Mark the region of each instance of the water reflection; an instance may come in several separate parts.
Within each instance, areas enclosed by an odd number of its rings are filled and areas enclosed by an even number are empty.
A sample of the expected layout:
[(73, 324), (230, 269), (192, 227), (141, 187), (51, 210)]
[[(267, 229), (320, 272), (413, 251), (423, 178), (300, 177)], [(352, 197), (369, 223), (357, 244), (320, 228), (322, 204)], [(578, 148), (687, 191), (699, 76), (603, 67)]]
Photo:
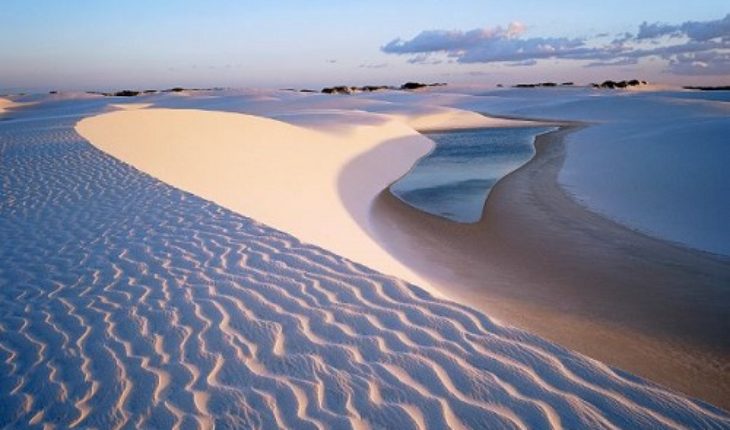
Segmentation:
[(533, 143), (536, 136), (553, 129), (548, 127), (525, 127), (523, 128), (501, 128), (443, 132), (426, 134), (436, 143), (435, 149), (428, 155), (417, 162), (408, 174), (393, 184), (390, 189), (395, 195), (408, 204), (423, 211), (462, 223), (470, 223), (479, 221), (488, 194), (497, 181), (530, 160), (535, 152)]

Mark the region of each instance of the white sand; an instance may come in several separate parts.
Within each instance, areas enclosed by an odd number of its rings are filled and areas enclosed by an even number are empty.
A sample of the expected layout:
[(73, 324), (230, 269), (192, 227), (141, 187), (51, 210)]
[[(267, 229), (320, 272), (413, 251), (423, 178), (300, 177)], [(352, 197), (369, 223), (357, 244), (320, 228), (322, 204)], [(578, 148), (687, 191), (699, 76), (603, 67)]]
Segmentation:
[[(432, 148), (432, 142), (407, 125), (404, 120), (421, 128), (435, 128), (498, 125), (514, 125), (515, 121), (488, 118), (471, 112), (443, 108), (438, 110), (428, 110), (426, 115), (403, 113), (394, 116), (361, 113), (354, 123), (334, 134), (330, 128), (325, 132), (295, 126), (279, 121), (242, 114), (189, 110), (153, 109), (118, 111), (82, 120), (76, 130), (100, 149), (169, 184), (215, 202), (220, 205), (292, 234), (306, 242), (320, 246), (377, 270), (428, 287), (427, 282), (392, 257), (360, 226), (369, 226), (371, 203), (378, 193), (399, 177)], [(354, 158), (379, 148), (379, 158), (363, 165), (358, 162), (359, 170), (342, 171)], [(363, 126), (363, 116), (369, 116), (372, 124)], [(341, 116), (340, 120), (347, 124), (348, 116)]]
[(0, 98), (0, 114), (5, 113), (7, 110), (18, 107), (33, 104), (31, 103), (23, 103), (15, 102), (6, 98)]
[(117, 109), (126, 110), (130, 110), (143, 109), (152, 106), (152, 103), (124, 103), (120, 104), (112, 104), (108, 105), (110, 106)]
[[(728, 428), (730, 420), (726, 413), (624, 374), (521, 331), (495, 324), (485, 315), (452, 302), (436, 299), (417, 287), (396, 280), (160, 182), (83, 143), (65, 117), (45, 118), (41, 121), (7, 122), (0, 127), (0, 140), (10, 156), (0, 158), (0, 170), (8, 172), (3, 191), (9, 198), (0, 201), (0, 236), (12, 245), (0, 249), (0, 428), (398, 428)], [(82, 122), (79, 128), (98, 137), (122, 157), (145, 156), (163, 174), (213, 192), (319, 238), (329, 238), (350, 252), (348, 237), (331, 238), (331, 230), (362, 240), (355, 229), (317, 206), (324, 205), (339, 217), (352, 203), (338, 201), (338, 194), (366, 200), (375, 184), (431, 145), (397, 120), (353, 128), (338, 138), (261, 118), (196, 111), (133, 110), (112, 113)], [(337, 168), (360, 152), (375, 145), (386, 155), (344, 182)], [(224, 185), (227, 180), (240, 180), (241, 192)], [(375, 139), (401, 139), (379, 146)], [(171, 152), (183, 161), (169, 164)], [(285, 200), (276, 192), (290, 188)], [(228, 167), (213, 170), (213, 161)]]

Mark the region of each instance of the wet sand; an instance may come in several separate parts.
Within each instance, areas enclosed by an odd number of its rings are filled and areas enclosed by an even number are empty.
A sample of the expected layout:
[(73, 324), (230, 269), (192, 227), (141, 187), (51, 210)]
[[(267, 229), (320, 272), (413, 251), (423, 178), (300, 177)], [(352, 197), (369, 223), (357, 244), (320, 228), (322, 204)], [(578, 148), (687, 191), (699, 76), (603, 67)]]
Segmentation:
[(726, 409), (730, 408), (730, 259), (689, 249), (638, 233), (589, 211), (574, 201), (557, 183), (557, 176), (565, 158), (564, 137), (583, 126), (576, 124), (563, 124), (560, 130), (539, 136), (536, 140), (536, 155), (529, 163), (501, 180), (493, 189), (486, 204), (483, 219), (477, 224), (460, 224), (421, 212), (405, 204), (385, 189), (372, 209), (377, 238), (395, 256), (429, 279), (448, 296), (484, 311), (506, 323), (523, 328), (592, 357)]

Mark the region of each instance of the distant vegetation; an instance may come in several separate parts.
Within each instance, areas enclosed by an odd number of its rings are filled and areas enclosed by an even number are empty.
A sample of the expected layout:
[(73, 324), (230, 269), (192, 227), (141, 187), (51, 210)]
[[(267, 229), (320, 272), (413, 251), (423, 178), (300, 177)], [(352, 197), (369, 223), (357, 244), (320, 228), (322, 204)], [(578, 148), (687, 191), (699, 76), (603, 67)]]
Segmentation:
[(572, 82), (565, 82), (561, 84), (559, 84), (552, 82), (543, 82), (541, 83), (519, 84), (514, 85), (513, 87), (516, 88), (529, 88), (546, 87), (569, 86), (571, 86), (575, 84)]
[[(359, 92), (371, 92), (385, 90), (415, 90), (427, 87), (444, 86), (448, 84), (444, 83), (433, 83), (429, 84), (414, 82), (407, 82), (399, 87), (382, 85), (369, 85), (360, 87), (352, 86), (337, 86), (324, 88), (320, 91), (325, 94), (351, 94)], [(300, 90), (303, 92), (309, 92), (309, 90)]]
[[(594, 88), (611, 89), (618, 89), (643, 85), (647, 85), (647, 81), (634, 79), (632, 80), (615, 81), (609, 80), (605, 81), (599, 84), (595, 83), (591, 83), (590, 86)], [(512, 87), (516, 88), (537, 88), (552, 87), (575, 86), (574, 82), (567, 81), (559, 84), (554, 82), (545, 82), (535, 83), (517, 84)], [(502, 85), (498, 83), (497, 87), (502, 87)]]
[(168, 93), (173, 92), (177, 93), (185, 91), (218, 91), (224, 89), (219, 87), (213, 88), (191, 88), (175, 87), (170, 89), (158, 90), (150, 89), (142, 91), (134, 90), (124, 90), (113, 92), (87, 91), (88, 94), (100, 95), (109, 97), (113, 96), (118, 97), (135, 97), (141, 94), (147, 95), (160, 93)]
[(546, 87), (556, 87), (557, 85), (556, 83), (550, 82), (545, 82), (543, 83), (523, 84), (518, 84), (514, 85), (514, 88), (527, 88)]
[(127, 90), (124, 90), (116, 92), (112, 95), (119, 97), (134, 97), (139, 95), (141, 91)]
[(611, 89), (620, 89), (630, 87), (645, 85), (647, 84), (647, 81), (634, 79), (627, 81), (625, 80), (621, 81), (617, 81), (607, 80), (600, 84), (593, 83), (590, 85), (594, 88)]
[(413, 82), (407, 82), (400, 87), (401, 90), (413, 90), (428, 87), (446, 86), (448, 84), (444, 83), (434, 83), (428, 84)]
[(361, 87), (349, 86), (336, 86), (332, 87), (324, 88), (320, 91), (325, 94), (352, 94), (358, 92), (369, 92), (381, 90), (386, 89), (392, 89), (391, 87), (383, 86), (365, 86)]
[(685, 89), (695, 90), (708, 91), (730, 91), (730, 85), (726, 86), (688, 86), (682, 87)]
[(122, 91), (110, 92), (88, 91), (86, 93), (91, 94), (100, 95), (108, 97), (112, 96), (121, 97), (134, 97), (139, 95), (141, 91), (129, 90), (120, 90)]
[(122, 91), (110, 92), (87, 91), (88, 94), (92, 94), (105, 96), (110, 97), (108, 96), (125, 97), (134, 97), (139, 95), (141, 91), (129, 90), (120, 90)]

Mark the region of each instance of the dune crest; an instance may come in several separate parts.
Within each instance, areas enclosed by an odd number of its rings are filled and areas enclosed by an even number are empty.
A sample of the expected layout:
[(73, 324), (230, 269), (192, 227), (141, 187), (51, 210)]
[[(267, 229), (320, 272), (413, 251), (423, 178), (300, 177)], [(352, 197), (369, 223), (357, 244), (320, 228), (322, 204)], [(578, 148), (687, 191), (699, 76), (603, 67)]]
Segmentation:
[(9, 99), (0, 97), (0, 114), (2, 114), (6, 112), (10, 109), (19, 107), (34, 104), (31, 102), (22, 103), (20, 102), (15, 102)]
[(0, 247), (0, 301), (3, 311), (0, 317), (0, 427), (58, 426), (76, 428), (404, 428), (609, 428), (634, 426), (648, 428), (723, 428), (730, 423), (725, 413), (610, 368), (521, 331), (500, 326), (479, 312), (435, 297), (410, 284), (382, 274), (163, 183), (96, 150), (73, 131), (72, 119), (40, 119), (31, 127), (9, 122), (0, 127), (1, 167), (15, 172), (4, 185), (7, 198), (0, 201), (0, 235), (14, 245)]
[(391, 139), (399, 139), (399, 146), (383, 162), (372, 166), (370, 180), (347, 184), (362, 202), (361, 212), (366, 219), (370, 202), (375, 195), (409, 168), (413, 161), (430, 150), (431, 142), (399, 121), (389, 120), (376, 126), (364, 125), (353, 126), (344, 138), (270, 119), (241, 114), (185, 110), (146, 109), (118, 111), (82, 120), (77, 126), (78, 132), (100, 149), (163, 181), (295, 235), (303, 240), (347, 256), (383, 272), (392, 274), (413, 282), (425, 282), (379, 247), (351, 218), (340, 200), (337, 181), (340, 170), (349, 160)]
[[(413, 129), (438, 129), (483, 126), (515, 126), (521, 121), (491, 118), (471, 112), (451, 108), (429, 107), (421, 112), (399, 112), (390, 114), (359, 112), (355, 119), (341, 112), (344, 125), (334, 132), (313, 122), (306, 128), (267, 118), (243, 114), (179, 109), (127, 109), (84, 119), (77, 124), (76, 130), (98, 148), (167, 183), (292, 234), (301, 239), (357, 261), (374, 269), (420, 285), (438, 295), (443, 293), (429, 287), (429, 282), (394, 258), (373, 239), (370, 217), (372, 203), (380, 192), (410, 169), (414, 162), (431, 150), (433, 142)], [(343, 180), (342, 170), (355, 158), (376, 148), (380, 150), (379, 158)]]

